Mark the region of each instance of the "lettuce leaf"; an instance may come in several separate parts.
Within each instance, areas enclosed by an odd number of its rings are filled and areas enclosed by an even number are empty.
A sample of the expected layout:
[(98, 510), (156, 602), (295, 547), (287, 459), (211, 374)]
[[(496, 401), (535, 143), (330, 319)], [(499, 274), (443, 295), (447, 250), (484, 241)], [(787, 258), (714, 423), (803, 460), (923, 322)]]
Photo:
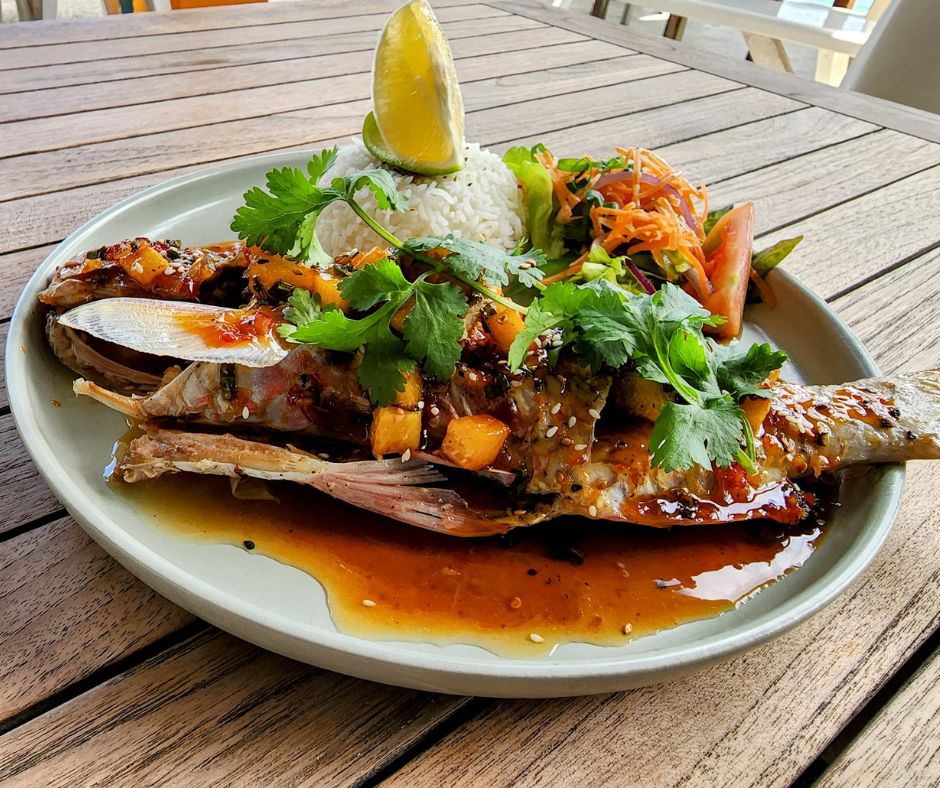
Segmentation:
[(560, 257), (565, 251), (560, 227), (553, 222), (553, 193), (551, 177), (547, 170), (536, 160), (533, 149), (517, 146), (509, 149), (504, 155), (504, 161), (514, 174), (524, 190), (524, 204), (528, 234), (532, 248), (541, 250), (548, 259)]

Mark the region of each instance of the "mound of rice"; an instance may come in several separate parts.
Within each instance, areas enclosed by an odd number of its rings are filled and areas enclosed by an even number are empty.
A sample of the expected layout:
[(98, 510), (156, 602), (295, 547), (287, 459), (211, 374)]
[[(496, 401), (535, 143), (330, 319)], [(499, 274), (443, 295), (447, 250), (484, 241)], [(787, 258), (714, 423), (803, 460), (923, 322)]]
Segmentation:
[[(390, 169), (398, 191), (408, 197), (408, 207), (400, 212), (379, 210), (372, 192), (365, 188), (355, 196), (359, 204), (381, 224), (401, 239), (431, 235), (445, 235), (449, 233), (461, 238), (489, 243), (507, 250), (513, 249), (524, 234), (523, 207), (515, 177), (498, 156), (473, 144), (466, 144), (466, 164), (461, 171), (449, 175), (432, 177), (408, 174)], [(386, 243), (362, 222), (346, 204), (336, 203), (324, 209), (317, 222), (317, 234), (325, 250), (334, 256), (355, 249), (365, 250)], [(354, 172), (377, 167), (389, 168), (371, 156), (360, 139), (340, 149), (334, 166), (324, 176), (322, 182)]]

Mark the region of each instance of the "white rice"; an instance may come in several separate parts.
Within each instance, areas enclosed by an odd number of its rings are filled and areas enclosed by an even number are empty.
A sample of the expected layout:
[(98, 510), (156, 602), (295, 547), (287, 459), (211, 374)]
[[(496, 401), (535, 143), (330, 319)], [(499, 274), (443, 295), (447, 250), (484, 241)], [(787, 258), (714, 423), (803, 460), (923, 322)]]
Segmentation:
[[(408, 197), (408, 207), (400, 212), (379, 210), (372, 193), (365, 188), (355, 196), (359, 204), (382, 225), (403, 240), (414, 237), (452, 234), (461, 238), (489, 243), (507, 250), (513, 249), (524, 234), (523, 207), (515, 177), (498, 156), (473, 144), (466, 144), (466, 162), (461, 170), (450, 175), (434, 177), (406, 174), (388, 167), (372, 157), (358, 138), (340, 149), (336, 162), (324, 176), (322, 182), (357, 171), (378, 167), (389, 168), (399, 192)], [(363, 250), (388, 245), (361, 221), (346, 204), (337, 203), (325, 208), (317, 222), (317, 234), (325, 250), (333, 256), (356, 249)]]

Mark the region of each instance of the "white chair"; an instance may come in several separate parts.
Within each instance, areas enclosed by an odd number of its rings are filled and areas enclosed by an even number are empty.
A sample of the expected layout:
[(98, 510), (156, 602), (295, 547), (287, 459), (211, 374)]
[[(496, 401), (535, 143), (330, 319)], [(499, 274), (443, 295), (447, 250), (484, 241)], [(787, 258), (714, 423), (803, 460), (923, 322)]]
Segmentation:
[(940, 113), (940, 54), (937, 37), (940, 32), (940, 0), (895, 0), (850, 68), (842, 85), (843, 88), (886, 99), (936, 113)]

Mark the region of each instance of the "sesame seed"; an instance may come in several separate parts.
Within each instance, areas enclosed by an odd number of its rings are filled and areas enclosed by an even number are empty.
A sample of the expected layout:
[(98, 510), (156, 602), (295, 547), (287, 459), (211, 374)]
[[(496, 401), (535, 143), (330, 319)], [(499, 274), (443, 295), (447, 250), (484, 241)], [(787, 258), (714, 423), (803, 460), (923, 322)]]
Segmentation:
[(624, 635), (630, 634), (632, 632), (633, 628), (631, 624), (629, 623), (625, 623), (622, 628), (622, 631)]
[(425, 402), (421, 399), (417, 404), (418, 411), (419, 410), (423, 410), (425, 406)]
[(587, 448), (587, 444), (581, 443), (574, 445), (574, 449), (577, 451), (582, 451), (586, 449)]
[(363, 599), (362, 601), (362, 605), (366, 607), (375, 607), (377, 603), (374, 601), (370, 599)]
[(570, 428), (574, 427), (577, 422), (577, 420), (576, 416), (571, 416), (568, 420), (566, 425)]
[(401, 460), (402, 462), (406, 462), (410, 460), (411, 458), (411, 449), (409, 448), (405, 450), (405, 451), (401, 456)]
[(244, 406), (242, 412), (242, 418), (247, 420), (250, 416), (250, 412), (247, 406)]
[(169, 266), (165, 269), (164, 274), (168, 276), (169, 276), (173, 275), (174, 271), (175, 270), (171, 267)]
[(552, 426), (546, 431), (545, 436), (547, 438), (552, 438), (558, 431), (558, 426)]
[(330, 459), (330, 455), (326, 452), (322, 452), (317, 454), (318, 457), (324, 460), (328, 460)]
[(589, 414), (593, 419), (598, 420), (601, 418), (600, 414), (596, 409), (592, 408), (588, 411)]
[(518, 380), (512, 380), (511, 383), (511, 387), (516, 388), (521, 386), (522, 385), (522, 381)]
[(535, 643), (544, 643), (544, 638), (540, 635), (536, 633), (532, 633), (528, 636), (530, 640)]
[(475, 372), (470, 372), (468, 375), (469, 380), (472, 381), (476, 381), (478, 377)]
[(588, 510), (591, 517), (596, 517), (598, 513), (597, 507), (595, 505), (591, 505)]
[(560, 442), (562, 446), (569, 447), (571, 447), (574, 443), (571, 439), (567, 437), (563, 437)]
[(138, 274), (143, 273), (143, 266), (138, 262), (134, 262), (131, 268), (133, 272)]
[(438, 407), (436, 406), (432, 406), (429, 411), (432, 416), (435, 416), (439, 415), (440, 411)]
[(551, 409), (551, 414), (554, 415), (558, 413), (560, 411), (561, 407), (561, 403), (559, 402), (560, 403), (555, 403)]
[(518, 609), (522, 606), (522, 602), (521, 598), (517, 596), (512, 599), (509, 606), (513, 609)]

